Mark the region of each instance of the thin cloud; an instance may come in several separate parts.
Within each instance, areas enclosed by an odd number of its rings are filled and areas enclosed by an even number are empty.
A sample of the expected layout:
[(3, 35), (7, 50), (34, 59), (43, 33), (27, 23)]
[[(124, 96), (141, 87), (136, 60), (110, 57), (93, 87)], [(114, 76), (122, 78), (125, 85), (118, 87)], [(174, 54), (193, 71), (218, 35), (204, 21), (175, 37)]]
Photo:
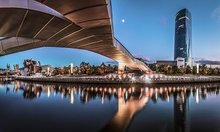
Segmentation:
[(219, 7), (215, 8), (212, 13), (211, 16), (212, 18), (216, 20), (216, 21), (220, 23), (220, 5)]

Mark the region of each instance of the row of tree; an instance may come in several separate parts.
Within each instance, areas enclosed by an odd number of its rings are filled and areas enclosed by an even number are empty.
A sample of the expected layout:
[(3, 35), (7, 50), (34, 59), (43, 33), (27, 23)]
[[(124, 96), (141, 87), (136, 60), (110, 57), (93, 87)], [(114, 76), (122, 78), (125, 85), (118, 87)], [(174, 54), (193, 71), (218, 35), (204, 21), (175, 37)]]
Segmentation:
[(197, 68), (198, 67), (194, 66), (192, 68), (189, 66), (187, 66), (183, 68), (178, 68), (177, 66), (163, 65), (158, 66), (155, 64), (149, 66), (153, 71), (157, 71), (155, 72), (157, 73), (169, 75), (175, 75), (192, 74), (209, 75), (220, 75), (220, 68), (216, 67), (217, 68), (206, 67), (208, 66), (204, 65), (199, 66), (199, 73), (197, 73)]
[[(114, 73), (117, 71), (118, 67), (114, 65), (115, 66), (109, 65), (111, 64), (105, 65), (103, 62), (101, 65), (97, 66), (88, 64), (90, 63), (82, 62), (79, 67), (77, 66), (73, 67), (73, 74), (82, 75), (82, 74), (91, 75), (101, 75), (105, 74)], [(60, 75), (71, 74), (71, 66), (65, 66), (67, 67), (59, 68), (55, 68), (53, 71), (52, 75)]]

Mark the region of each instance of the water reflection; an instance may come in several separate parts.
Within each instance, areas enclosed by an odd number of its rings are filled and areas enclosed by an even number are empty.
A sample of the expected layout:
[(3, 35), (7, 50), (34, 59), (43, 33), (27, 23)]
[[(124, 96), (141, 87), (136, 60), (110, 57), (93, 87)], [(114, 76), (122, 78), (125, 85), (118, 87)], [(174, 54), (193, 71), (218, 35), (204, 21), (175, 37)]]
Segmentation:
[[(12, 88), (13, 93), (17, 93), (19, 91), (23, 91), (23, 97), (26, 99), (33, 99), (40, 98), (41, 93), (46, 93), (49, 98), (52, 95), (56, 96), (59, 93), (61, 96), (61, 98), (70, 98), (70, 103), (74, 103), (74, 94), (80, 95), (80, 100), (85, 104), (89, 101), (97, 98), (101, 100), (103, 104), (105, 99), (111, 100), (114, 97), (119, 99), (119, 103), (122, 99), (125, 103), (131, 99), (139, 100), (143, 98), (149, 98), (155, 103), (157, 103), (158, 99), (169, 102), (170, 97), (174, 96), (178, 103), (182, 102), (183, 104), (188, 97), (192, 94), (196, 102), (199, 103), (201, 99), (206, 99), (209, 94), (219, 95), (220, 89), (220, 84), (216, 84), (188, 85), (172, 85), (162, 86), (158, 85), (152, 86), (119, 86), (103, 85), (105, 86), (99, 85), (84, 85), (86, 84), (77, 85), (53, 84), (54, 85), (48, 84), (43, 84), (31, 83), (16, 81), (11, 84), (0, 84), (0, 87), (6, 86), (6, 93), (10, 92)], [(8, 86), (13, 85), (12, 87)]]
[(95, 85), (87, 85), (53, 84), (43, 84), (29, 83), (16, 81), (9, 84), (1, 84), (0, 88), (1, 87), (5, 87), (7, 94), (11, 92), (19, 94), (21, 91), (24, 99), (32, 99), (30, 100), (41, 98), (42, 95), (46, 95), (49, 99), (52, 96), (60, 96), (60, 99), (67, 98), (71, 104), (74, 104), (74, 100), (78, 97), (82, 104), (86, 104), (90, 102), (98, 99), (100, 103), (105, 104), (105, 101), (108, 100), (117, 99), (117, 110), (112, 118), (106, 125), (102, 127), (101, 131), (114, 131), (116, 132), (127, 131), (131, 122), (140, 111), (147, 107), (147, 104), (151, 101), (156, 104), (160, 101), (168, 102), (173, 98), (174, 132), (183, 132), (190, 131), (190, 125), (189, 104), (189, 98), (192, 96), (196, 103), (200, 103), (201, 98), (203, 100), (207, 99), (209, 95), (219, 95), (220, 85), (218, 84), (206, 84), (184, 85), (165, 85), (143, 86), (129, 86)]

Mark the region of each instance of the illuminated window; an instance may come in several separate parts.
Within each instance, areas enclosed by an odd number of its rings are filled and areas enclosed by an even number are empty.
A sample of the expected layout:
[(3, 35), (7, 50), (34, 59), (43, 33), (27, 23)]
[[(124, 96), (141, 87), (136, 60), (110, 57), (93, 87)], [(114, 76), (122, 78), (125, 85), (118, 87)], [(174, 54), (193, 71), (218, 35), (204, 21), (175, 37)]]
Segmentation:
[(181, 29), (179, 28), (184, 28), (184, 24), (180, 25), (179, 25), (177, 30)]
[(182, 17), (181, 16), (178, 20), (186, 19), (191, 20), (186, 16)]
[(180, 25), (179, 24), (179, 28), (183, 28), (184, 26), (184, 24)]
[(176, 15), (177, 17), (179, 15), (179, 11)]

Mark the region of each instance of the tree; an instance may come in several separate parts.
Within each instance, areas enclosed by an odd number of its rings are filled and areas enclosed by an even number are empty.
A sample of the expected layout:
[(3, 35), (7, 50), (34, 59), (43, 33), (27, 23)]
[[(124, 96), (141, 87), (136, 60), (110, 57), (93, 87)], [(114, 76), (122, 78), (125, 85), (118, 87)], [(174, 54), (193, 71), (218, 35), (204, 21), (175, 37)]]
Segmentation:
[(188, 64), (185, 71), (186, 74), (191, 74), (192, 72), (192, 70), (190, 66)]
[(95, 71), (95, 69), (96, 68), (92, 67), (88, 69), (87, 72), (88, 75), (94, 75)]
[(218, 70), (217, 66), (215, 69), (214, 67), (214, 75), (218, 75), (219, 68)]
[(161, 66), (158, 66), (158, 72), (161, 73), (165, 73), (165, 67), (167, 66), (163, 65), (159, 65)]
[(80, 73), (83, 74), (88, 74), (88, 71), (90, 67), (91, 69), (91, 65), (90, 64), (85, 62), (81, 62), (80, 67)]
[(151, 64), (149, 64), (149, 68), (153, 71), (157, 71), (157, 64), (155, 63)]
[(178, 74), (178, 67), (177, 66), (173, 66), (172, 69), (172, 73), (175, 74), (173, 75)]
[(171, 65), (170, 67), (169, 65), (167, 74), (172, 74), (173, 72)]
[(199, 67), (200, 74), (205, 75), (207, 75), (208, 71), (207, 67), (205, 66), (207, 65), (203, 65)]
[(197, 66), (193, 66), (192, 73), (193, 74), (197, 74)]
[(170, 65), (165, 64), (167, 65), (163, 65), (165, 66), (163, 68), (165, 69), (163, 69), (165, 74), (168, 74), (169, 66)]
[(178, 73), (180, 74), (184, 74), (186, 71), (187, 70), (183, 67), (179, 67), (181, 68), (178, 68)]
[(66, 67), (65, 65), (63, 69), (64, 69), (64, 74), (70, 74), (70, 66)]
[(55, 68), (52, 73), (52, 75), (54, 75), (55, 76), (60, 74), (59, 69), (57, 68)]

